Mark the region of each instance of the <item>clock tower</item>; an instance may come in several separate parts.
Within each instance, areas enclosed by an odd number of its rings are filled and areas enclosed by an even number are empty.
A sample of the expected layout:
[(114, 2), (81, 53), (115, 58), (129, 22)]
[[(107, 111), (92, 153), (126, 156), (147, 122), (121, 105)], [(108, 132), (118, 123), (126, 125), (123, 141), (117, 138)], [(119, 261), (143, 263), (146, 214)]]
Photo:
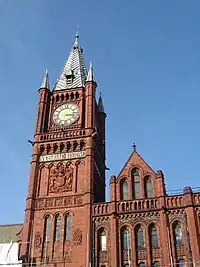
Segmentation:
[(23, 229), (18, 236), (19, 242), (21, 243), (20, 256), (27, 263), (47, 264), (45, 266), (89, 266), (91, 262), (92, 240), (92, 203), (105, 201), (105, 114), (101, 95), (97, 104), (96, 99), (96, 86), (91, 62), (87, 73), (83, 55), (83, 51), (79, 43), (77, 34), (69, 55), (52, 91), (50, 90), (48, 72), (44, 75), (39, 92), (35, 132), (32, 144), (32, 156), (28, 189)]

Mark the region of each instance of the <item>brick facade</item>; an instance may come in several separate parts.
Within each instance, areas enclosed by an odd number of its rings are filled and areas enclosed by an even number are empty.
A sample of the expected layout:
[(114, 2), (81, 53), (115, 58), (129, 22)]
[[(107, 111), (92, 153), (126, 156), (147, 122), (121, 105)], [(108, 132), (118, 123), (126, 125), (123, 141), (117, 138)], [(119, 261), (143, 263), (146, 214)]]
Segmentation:
[[(23, 229), (18, 235), (18, 241), (21, 245), (20, 255), (24, 262), (35, 262), (39, 267), (42, 263), (48, 266), (67, 266), (71, 267), (96, 266), (100, 267), (145, 266), (169, 266), (176, 263), (188, 265), (190, 261), (196, 262), (196, 266), (200, 266), (199, 212), (200, 208), (200, 193), (193, 193), (190, 188), (185, 188), (182, 194), (170, 196), (166, 194), (163, 171), (154, 172), (135, 150), (118, 176), (110, 178), (110, 201), (105, 203), (105, 123), (106, 115), (103, 111), (99, 111), (96, 101), (96, 82), (88, 81), (83, 88), (79, 88), (51, 92), (48, 88), (40, 88), (31, 165)], [(57, 127), (52, 120), (54, 109), (66, 103), (73, 103), (78, 105), (80, 111), (79, 118), (74, 124), (68, 127)]]

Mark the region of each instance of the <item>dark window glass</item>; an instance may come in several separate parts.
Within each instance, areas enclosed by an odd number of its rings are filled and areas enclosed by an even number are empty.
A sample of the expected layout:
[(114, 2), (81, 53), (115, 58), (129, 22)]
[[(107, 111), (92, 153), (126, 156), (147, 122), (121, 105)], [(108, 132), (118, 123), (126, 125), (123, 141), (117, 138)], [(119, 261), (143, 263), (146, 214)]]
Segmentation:
[(141, 197), (140, 188), (140, 180), (139, 173), (138, 169), (134, 169), (132, 173), (132, 181), (133, 187), (132, 185), (133, 189), (133, 198), (138, 199), (142, 198)]
[(145, 263), (141, 262), (139, 265), (139, 267), (145, 267)]
[(71, 226), (71, 217), (68, 213), (68, 215), (66, 215), (65, 220), (65, 240), (70, 240), (70, 236)]
[(154, 248), (158, 248), (158, 240), (157, 229), (155, 225), (153, 225), (150, 229), (150, 237), (151, 247)]
[(60, 216), (56, 216), (55, 221), (55, 241), (60, 241), (60, 235), (61, 221), (61, 217)]
[(121, 189), (121, 200), (128, 200), (128, 183), (125, 179), (125, 181), (122, 181), (120, 191)]
[(127, 250), (130, 249), (130, 237), (129, 233), (127, 229), (124, 229), (122, 232), (122, 248), (123, 250)]
[(150, 178), (149, 178), (145, 180), (145, 197), (150, 198), (153, 196), (152, 191), (152, 182)]
[(136, 228), (136, 236), (135, 234), (136, 240), (136, 246), (138, 250), (144, 249), (144, 238), (143, 229), (141, 227), (137, 227), (139, 228)]
[(175, 243), (176, 246), (180, 246), (183, 245), (183, 238), (182, 229), (180, 224), (176, 224), (174, 228)]
[(44, 232), (45, 238), (45, 242), (48, 242), (50, 239), (50, 232), (51, 228), (50, 230), (51, 223), (51, 219), (50, 216), (47, 216), (45, 219), (45, 234)]

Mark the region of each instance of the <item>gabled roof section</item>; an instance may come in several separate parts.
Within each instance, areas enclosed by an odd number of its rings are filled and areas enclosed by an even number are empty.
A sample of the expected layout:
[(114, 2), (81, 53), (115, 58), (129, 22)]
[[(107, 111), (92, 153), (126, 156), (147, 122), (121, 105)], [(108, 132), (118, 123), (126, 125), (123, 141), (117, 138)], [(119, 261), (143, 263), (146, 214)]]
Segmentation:
[(19, 233), (23, 226), (23, 224), (14, 224), (10, 225), (0, 225), (0, 243), (5, 243), (16, 242), (17, 240), (17, 234)]
[(79, 37), (77, 32), (75, 39), (75, 41), (72, 47), (67, 60), (65, 63), (63, 68), (58, 78), (54, 88), (54, 91), (61, 90), (83, 87), (85, 83), (87, 76), (87, 72), (83, 56), (83, 51), (78, 41)]
[(138, 167), (142, 169), (144, 173), (151, 173), (155, 175), (156, 174), (155, 172), (146, 162), (136, 151), (136, 148), (134, 144), (134, 150), (129, 158), (123, 167), (121, 171), (118, 176), (118, 178), (123, 175), (127, 176), (130, 170), (130, 168), (135, 167), (133, 166)]

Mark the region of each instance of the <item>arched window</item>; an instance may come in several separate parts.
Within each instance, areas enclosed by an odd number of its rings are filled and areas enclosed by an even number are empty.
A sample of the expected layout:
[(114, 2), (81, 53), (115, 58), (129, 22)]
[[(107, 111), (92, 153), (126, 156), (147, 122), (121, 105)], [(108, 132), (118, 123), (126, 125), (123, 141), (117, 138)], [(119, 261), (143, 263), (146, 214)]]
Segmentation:
[(101, 231), (100, 238), (100, 250), (102, 251), (106, 251), (107, 249), (107, 242), (106, 233), (104, 230), (102, 233)]
[(151, 248), (158, 248), (158, 240), (157, 229), (155, 225), (154, 224), (150, 226), (150, 240)]
[(65, 239), (66, 241), (70, 240), (70, 236), (71, 226), (71, 217), (68, 213), (65, 217)]
[(130, 236), (129, 231), (125, 228), (124, 228), (121, 233), (121, 240), (122, 246), (122, 250), (129, 250), (130, 248)]
[(184, 245), (183, 244), (183, 237), (182, 228), (180, 224), (181, 223), (175, 223), (174, 226), (174, 233), (175, 245), (178, 246)]
[(121, 200), (128, 200), (128, 184), (127, 180), (123, 180), (120, 185), (120, 191), (121, 195), (120, 193), (121, 197), (120, 195)]
[(51, 224), (51, 219), (49, 215), (47, 217), (46, 215), (45, 221), (44, 234), (44, 238), (45, 242), (51, 241), (50, 240), (50, 234), (51, 228), (50, 230)]
[(184, 259), (180, 259), (177, 263), (177, 267), (185, 267), (185, 263)]
[(140, 250), (144, 249), (144, 235), (143, 230), (141, 226), (137, 226), (139, 227), (136, 227), (135, 231), (136, 247), (139, 251)]
[(151, 198), (153, 196), (152, 191), (152, 182), (150, 178), (151, 177), (146, 177), (145, 180), (145, 197), (147, 198)]
[(132, 172), (132, 184), (133, 198), (135, 199), (139, 199), (141, 198), (140, 185), (140, 180), (139, 173), (138, 169), (134, 169)]
[(55, 228), (54, 232), (55, 238), (54, 236), (55, 241), (60, 241), (60, 236), (61, 222), (61, 218), (58, 214), (55, 219)]

